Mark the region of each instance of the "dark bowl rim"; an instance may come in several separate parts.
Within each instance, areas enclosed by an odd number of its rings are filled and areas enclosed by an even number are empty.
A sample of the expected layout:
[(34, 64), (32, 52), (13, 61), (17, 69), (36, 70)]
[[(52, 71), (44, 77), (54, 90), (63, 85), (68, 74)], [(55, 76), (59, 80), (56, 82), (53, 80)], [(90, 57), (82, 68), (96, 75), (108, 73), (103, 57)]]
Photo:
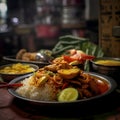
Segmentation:
[[(21, 63), (22, 64), (29, 65), (34, 68), (35, 68), (35, 70), (30, 72), (23, 73), (19, 74), (12, 74), (4, 73), (0, 73), (0, 75), (4, 75), (15, 76), (19, 76), (29, 74), (36, 72), (39, 68), (39, 66), (35, 64), (27, 63)], [(11, 63), (3, 65), (2, 66), (1, 64), (0, 69), (6, 67), (6, 66), (10, 66), (14, 64), (17, 64), (15, 63)], [(19, 63), (21, 62), (17, 62)]]
[[(110, 86), (109, 90), (104, 93), (90, 98), (78, 100), (71, 102), (65, 102), (51, 101), (42, 101), (34, 100), (27, 98), (23, 97), (19, 95), (15, 92), (15, 89), (11, 88), (8, 89), (8, 92), (15, 97), (20, 99), (23, 100), (30, 102), (32, 102), (40, 104), (49, 104), (47, 105), (52, 104), (67, 104), (76, 103), (80, 103), (89, 101), (103, 97), (110, 94), (112, 92), (117, 88), (117, 84), (115, 80), (114, 80), (110, 77), (97, 73), (93, 72), (85, 72), (91, 74), (92, 75), (103, 79), (108, 82)], [(10, 83), (15, 83), (19, 82), (24, 79), (31, 76), (33, 74), (29, 74), (27, 75), (23, 75), (25, 76), (18, 77), (9, 82)]]
[(120, 58), (114, 57), (97, 57), (89, 61), (92, 62), (90, 63), (97, 65), (98, 66), (111, 67), (120, 67), (120, 66), (116, 66), (112, 65), (108, 66), (110, 65), (105, 65), (94, 63), (98, 60), (107, 60), (105, 59), (110, 60), (120, 61)]

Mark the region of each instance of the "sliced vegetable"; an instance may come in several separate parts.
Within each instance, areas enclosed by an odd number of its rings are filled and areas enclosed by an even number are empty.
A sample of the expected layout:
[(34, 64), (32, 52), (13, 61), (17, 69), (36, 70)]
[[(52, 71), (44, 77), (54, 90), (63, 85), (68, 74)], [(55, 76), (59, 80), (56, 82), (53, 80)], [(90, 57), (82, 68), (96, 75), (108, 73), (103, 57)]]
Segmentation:
[(73, 49), (72, 50), (68, 50), (70, 51), (70, 55), (68, 57), (67, 55), (63, 56), (65, 61), (69, 62), (78, 61), (82, 63), (83, 61), (83, 63), (87, 60), (89, 60), (95, 58), (95, 56), (89, 55), (88, 55), (82, 51), (81, 50), (77, 50)]
[(59, 102), (63, 102), (74, 101), (78, 99), (78, 94), (79, 96), (77, 89), (73, 88), (66, 88), (64, 89), (60, 92), (58, 96), (58, 100)]

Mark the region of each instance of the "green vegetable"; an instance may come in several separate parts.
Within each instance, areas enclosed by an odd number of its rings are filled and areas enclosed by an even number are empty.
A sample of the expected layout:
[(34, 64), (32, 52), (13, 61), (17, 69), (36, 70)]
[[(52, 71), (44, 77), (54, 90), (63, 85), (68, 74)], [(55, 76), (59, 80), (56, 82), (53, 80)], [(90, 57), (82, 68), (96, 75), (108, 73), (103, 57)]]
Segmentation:
[[(91, 42), (91, 40), (90, 42), (88, 38), (78, 37), (71, 35), (67, 35), (59, 37), (59, 41), (58, 42), (51, 51), (52, 51), (52, 54), (54, 57), (58, 57), (64, 54), (64, 55), (67, 54), (68, 54), (68, 50), (71, 49), (81, 50), (86, 53), (86, 54), (95, 56), (96, 57), (100, 57), (104, 56), (104, 52), (103, 52), (102, 48), (101, 48), (97, 45)], [(87, 71), (89, 71), (89, 65), (88, 63), (90, 62), (86, 61), (84, 70)]]
[(70, 35), (65, 35), (67, 36), (63, 36), (59, 37), (59, 41), (58, 42), (52, 50), (52, 55), (56, 56), (55, 57), (59, 56), (63, 54), (66, 54), (67, 52), (67, 50), (72, 49), (80, 49), (82, 44), (87, 41), (89, 40), (87, 38), (77, 37)]
[(74, 49), (74, 46), (70, 45), (65, 47), (64, 47), (56, 51), (53, 51), (52, 55), (56, 57), (61, 55), (65, 54), (66, 51), (70, 49)]
[(75, 40), (81, 41), (82, 39), (84, 41), (85, 39), (85, 41), (90, 39), (87, 38), (79, 37), (71, 35), (67, 35), (59, 37), (59, 40), (64, 41), (68, 41), (69, 42)]
[[(55, 58), (56, 57), (58, 57), (62, 55), (68, 54), (68, 50), (72, 49), (81, 50), (86, 53), (86, 54), (95, 56), (96, 57), (100, 57), (104, 56), (104, 52), (103, 52), (102, 48), (99, 48), (101, 47), (95, 44), (88, 40), (90, 39), (87, 38), (79, 37), (71, 35), (66, 35), (64, 36), (59, 37), (59, 41), (57, 43), (53, 48), (52, 50), (42, 49), (38, 52), (40, 52), (46, 54)], [(89, 63), (90, 62), (86, 61), (84, 69), (85, 71), (89, 71)]]
[(72, 88), (66, 88), (61, 91), (58, 96), (58, 101), (61, 102), (66, 102), (73, 101), (77, 100), (79, 95), (77, 89), (70, 87)]

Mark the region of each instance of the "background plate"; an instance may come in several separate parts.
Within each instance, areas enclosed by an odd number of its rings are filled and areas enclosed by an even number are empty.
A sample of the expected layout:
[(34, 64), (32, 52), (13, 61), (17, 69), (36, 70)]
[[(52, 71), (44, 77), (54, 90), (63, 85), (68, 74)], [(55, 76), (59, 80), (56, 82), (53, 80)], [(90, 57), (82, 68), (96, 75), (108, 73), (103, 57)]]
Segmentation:
[(26, 63), (30, 63), (38, 65), (40, 67), (44, 67), (44, 66), (49, 64), (50, 63), (39, 61), (31, 61), (19, 60), (14, 57), (16, 56), (3, 56), (3, 60), (7, 61), (8, 62), (17, 62)]

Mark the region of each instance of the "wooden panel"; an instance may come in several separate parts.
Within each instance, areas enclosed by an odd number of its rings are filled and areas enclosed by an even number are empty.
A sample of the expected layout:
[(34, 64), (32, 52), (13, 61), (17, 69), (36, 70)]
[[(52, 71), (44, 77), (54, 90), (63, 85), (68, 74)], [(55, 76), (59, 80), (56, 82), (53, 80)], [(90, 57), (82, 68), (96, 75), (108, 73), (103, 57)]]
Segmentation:
[(100, 0), (100, 6), (99, 23), (99, 43), (105, 53), (105, 56), (114, 57), (120, 57), (120, 37), (113, 36), (113, 28), (116, 26), (120, 26), (120, 0)]

